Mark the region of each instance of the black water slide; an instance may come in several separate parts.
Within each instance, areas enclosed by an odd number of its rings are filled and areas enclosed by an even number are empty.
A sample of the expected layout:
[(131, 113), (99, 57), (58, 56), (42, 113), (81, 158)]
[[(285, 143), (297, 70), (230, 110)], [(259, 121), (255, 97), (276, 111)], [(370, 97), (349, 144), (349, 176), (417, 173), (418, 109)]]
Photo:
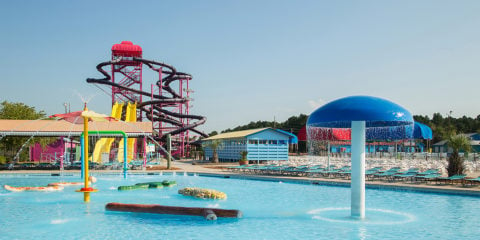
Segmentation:
[[(153, 99), (149, 101), (145, 101), (137, 104), (137, 108), (146, 113), (147, 118), (153, 121), (159, 121), (168, 123), (179, 127), (179, 128), (170, 132), (166, 133), (161, 137), (164, 141), (167, 134), (174, 135), (179, 134), (188, 130), (195, 132), (204, 137), (208, 137), (208, 135), (194, 128), (205, 123), (206, 117), (197, 115), (183, 114), (172, 112), (161, 108), (160, 104), (177, 103), (184, 103), (188, 100), (182, 97), (169, 86), (174, 81), (193, 78), (189, 74), (175, 71), (177, 70), (173, 66), (163, 63), (134, 57), (133, 61), (142, 63), (146, 65), (154, 71), (158, 72), (162, 71), (162, 74), (166, 74), (165, 78), (159, 79), (156, 83), (157, 86), (162, 88), (171, 95), (170, 97), (156, 94), (153, 95)], [(111, 75), (102, 68), (105, 66), (115, 64), (121, 61), (121, 57), (114, 60), (100, 63), (96, 67), (98, 71), (104, 75), (104, 78), (94, 79), (96, 78), (89, 78), (85, 81), (92, 83), (108, 85), (131, 92), (149, 97), (153, 94), (120, 85), (111, 81)], [(185, 118), (198, 120), (192, 124), (182, 126), (182, 122), (177, 120), (176, 118), (184, 119)], [(163, 80), (163, 87), (161, 85)]]

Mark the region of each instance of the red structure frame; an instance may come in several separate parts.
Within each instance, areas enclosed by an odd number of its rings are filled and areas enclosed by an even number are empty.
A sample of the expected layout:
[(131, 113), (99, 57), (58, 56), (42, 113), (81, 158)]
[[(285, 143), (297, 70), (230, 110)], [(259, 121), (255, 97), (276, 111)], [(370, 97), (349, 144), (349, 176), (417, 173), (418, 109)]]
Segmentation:
[[(193, 92), (189, 87), (190, 78), (185, 78), (177, 81), (178, 83), (178, 92), (181, 98), (188, 99), (185, 102), (163, 103), (159, 105), (159, 108), (175, 113), (183, 115), (189, 115), (190, 106), (190, 93)], [(189, 150), (189, 146), (188, 144), (190, 135), (188, 130), (172, 136), (172, 142), (177, 143), (173, 145), (178, 147), (171, 154), (184, 157)], [(164, 134), (186, 126), (190, 123), (190, 118), (179, 118), (175, 120), (182, 122), (181, 126), (174, 125), (167, 122), (159, 121), (152, 121), (153, 129), (158, 132), (161, 137)], [(161, 96), (168, 95), (170, 94), (163, 89), (163, 82), (165, 81), (160, 81), (161, 85), (159, 86), (155, 84), (151, 84), (151, 91), (152, 95), (151, 100), (153, 100), (153, 94), (158, 94)], [(159, 79), (163, 80), (161, 71), (159, 71)]]
[[(121, 60), (111, 65), (112, 78), (112, 82), (125, 87), (142, 90), (142, 63), (133, 61), (132, 57), (142, 57), (142, 49), (140, 46), (136, 45), (129, 41), (123, 41), (119, 44), (112, 45), (112, 61), (119, 59)], [(112, 105), (116, 102), (134, 102), (141, 103), (143, 98), (141, 94), (136, 93), (112, 86)], [(136, 116), (138, 116), (138, 120), (141, 120), (141, 114)]]
[[(112, 49), (111, 81), (121, 87), (112, 85), (112, 105), (116, 102), (135, 102), (139, 104), (143, 103), (143, 95), (126, 89), (127, 88), (143, 91), (143, 78), (142, 80), (143, 63), (139, 61), (133, 61), (133, 57), (142, 58), (142, 48), (129, 41), (123, 41), (119, 44), (113, 44)], [(194, 91), (189, 89), (189, 85), (190, 77), (186, 77), (175, 81), (175, 85), (170, 85), (170, 88), (178, 87), (177, 93), (187, 101), (163, 103), (156, 105), (156, 108), (165, 110), (180, 115), (188, 115), (190, 110), (190, 93)], [(181, 126), (158, 120), (153, 119), (147, 119), (146, 114), (143, 114), (138, 108), (137, 121), (151, 120), (154, 131), (158, 132), (160, 137), (167, 133), (184, 127), (190, 125), (190, 119), (180, 117), (168, 116), (176, 121), (181, 122)], [(172, 140), (174, 148), (171, 155), (185, 157), (189, 149), (188, 143), (190, 136), (189, 130), (188, 130), (172, 136)], [(161, 67), (158, 72), (158, 77), (159, 83), (151, 85), (151, 101), (155, 100), (154, 95), (166, 96), (170, 96), (170, 93), (164, 90), (164, 79), (167, 75), (162, 73)], [(153, 117), (153, 105), (150, 109)]]

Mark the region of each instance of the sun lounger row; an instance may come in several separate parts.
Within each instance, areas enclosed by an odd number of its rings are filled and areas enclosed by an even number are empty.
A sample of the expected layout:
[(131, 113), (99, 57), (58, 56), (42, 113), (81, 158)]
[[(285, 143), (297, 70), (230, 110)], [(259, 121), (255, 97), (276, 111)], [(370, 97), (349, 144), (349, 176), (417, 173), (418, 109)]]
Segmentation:
[[(349, 178), (351, 174), (351, 170), (350, 166), (337, 167), (332, 165), (328, 167), (321, 165), (303, 165), (297, 166), (279, 165), (275, 165), (246, 165), (229, 167), (230, 170), (246, 174), (273, 175), (290, 176), (322, 177), (335, 178)], [(400, 167), (393, 167), (385, 171), (382, 167), (376, 167), (365, 170), (366, 180), (383, 180), (391, 182), (402, 181), (418, 182), (419, 181), (427, 183), (433, 182), (443, 184), (449, 184), (460, 183), (464, 184), (468, 183), (473, 184), (480, 183), (480, 177), (472, 179), (468, 179), (466, 175), (456, 175), (449, 177), (442, 177), (439, 169), (428, 169), (424, 171), (420, 171), (419, 168), (411, 168), (402, 172)]]
[(243, 165), (241, 166), (229, 167), (228, 169), (230, 170), (247, 174), (277, 175), (292, 176), (307, 176), (311, 177), (320, 176), (335, 176), (350, 175), (350, 166), (345, 166), (340, 168), (336, 168), (335, 166), (326, 167), (322, 165), (315, 165), (311, 166), (307, 165), (294, 166), (282, 165)]

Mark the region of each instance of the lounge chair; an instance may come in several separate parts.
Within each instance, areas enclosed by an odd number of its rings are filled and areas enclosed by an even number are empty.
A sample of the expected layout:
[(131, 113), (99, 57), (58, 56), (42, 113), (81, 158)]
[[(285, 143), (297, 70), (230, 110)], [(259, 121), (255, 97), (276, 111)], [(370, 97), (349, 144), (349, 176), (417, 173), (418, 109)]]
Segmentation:
[(282, 170), (291, 167), (287, 165), (274, 165), (276, 166), (272, 166), (266, 167), (260, 170), (261, 175), (262, 174), (275, 175), (280, 175)]
[(311, 172), (309, 171), (320, 170), (324, 170), (323, 165), (316, 165), (312, 166), (303, 166), (293, 170), (293, 171), (290, 172), (298, 176), (306, 176)]
[(400, 167), (394, 167), (386, 171), (381, 173), (373, 174), (373, 177), (376, 178), (383, 178), (381, 177), (387, 178), (392, 176), (393, 175), (398, 173), (400, 169)]
[(447, 181), (453, 184), (456, 181), (461, 181), (459, 182), (464, 183), (466, 176), (465, 174), (460, 174), (462, 175), (455, 175), (448, 177), (439, 177), (435, 179), (438, 181), (445, 181), (443, 182), (447, 183)]
[(422, 180), (426, 182), (427, 183), (429, 181), (435, 180), (440, 177), (441, 177), (441, 174), (439, 173), (432, 173), (434, 174), (420, 175), (415, 176), (415, 179), (418, 180)]
[(272, 168), (278, 166), (274, 164), (269, 164), (271, 165), (258, 165), (247, 168), (245, 170), (252, 172), (256, 174), (261, 174), (265, 171)]
[(297, 175), (303, 174), (310, 169), (308, 165), (303, 165), (295, 167), (286, 169), (282, 171), (282, 174), (291, 175)]
[(417, 168), (409, 168), (407, 171), (397, 172), (398, 175), (403, 174), (411, 173), (414, 172), (418, 173), (419, 169)]
[(341, 172), (347, 171), (352, 169), (351, 168), (350, 166), (344, 166), (340, 168), (327, 170), (323, 172), (323, 174), (328, 176), (329, 177), (333, 175), (334, 176), (340, 173)]
[(480, 183), (480, 175), (479, 177), (471, 179), (465, 179), (465, 181), (470, 183), (472, 185), (476, 183)]
[(439, 169), (435, 169), (431, 168), (433, 169), (427, 169), (427, 170), (423, 172), (419, 172), (418, 175), (427, 175), (436, 174), (440, 172), (440, 170)]
[(372, 178), (374, 174), (376, 174), (380, 173), (380, 171), (384, 168), (380, 167), (375, 167), (373, 168), (368, 169), (365, 171), (365, 175), (367, 179), (370, 178)]
[(233, 166), (227, 167), (228, 170), (235, 171), (240, 171), (242, 169), (249, 167), (249, 165), (240, 165), (238, 166)]
[(329, 169), (328, 167), (323, 167), (322, 165), (318, 165), (316, 168), (308, 170), (307, 172), (310, 173), (320, 173), (331, 170), (336, 169), (336, 166), (334, 165), (330, 165)]
[(406, 171), (402, 172), (398, 172), (390, 177), (390, 178), (392, 181), (396, 179), (411, 179), (413, 182), (414, 177), (418, 175), (419, 171), (418, 170), (420, 169), (416, 168), (411, 168)]
[(372, 174), (380, 172), (382, 169), (382, 167), (376, 167), (368, 169), (365, 171), (365, 174)]
[(254, 165), (249, 165), (243, 168), (239, 169), (241, 171), (245, 173), (255, 173), (255, 171), (265, 166), (257, 164), (252, 164)]
[(337, 176), (343, 177), (349, 179), (351, 175), (351, 167), (349, 167), (336, 173), (334, 174)]
[(319, 164), (318, 165), (314, 165), (309, 167), (309, 170), (311, 170), (324, 169), (325, 167), (323, 165)]
[(311, 177), (316, 177), (323, 176), (325, 175), (327, 171), (330, 171), (337, 168), (333, 165), (330, 165), (330, 168), (324, 167), (323, 166), (312, 169), (305, 171), (308, 176)]

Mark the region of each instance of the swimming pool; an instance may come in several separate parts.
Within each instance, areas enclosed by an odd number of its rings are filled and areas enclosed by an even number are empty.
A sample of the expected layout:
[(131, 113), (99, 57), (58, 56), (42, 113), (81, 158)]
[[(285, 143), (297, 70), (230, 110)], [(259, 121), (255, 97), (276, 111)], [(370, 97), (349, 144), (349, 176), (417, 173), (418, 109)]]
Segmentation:
[[(366, 189), (366, 218), (363, 222), (350, 219), (350, 188), (343, 187), (209, 177), (188, 176), (178, 175), (131, 176), (125, 180), (119, 175), (96, 175), (98, 181), (94, 186), (101, 191), (92, 194), (91, 203), (85, 204), (81, 193), (74, 192), (79, 186), (66, 187), (61, 192), (8, 192), (4, 189), (0, 190), (0, 239), (130, 239), (134, 238), (149, 239), (478, 239), (480, 235), (480, 197), (373, 189)], [(158, 204), (177, 206), (210, 207), (241, 210), (244, 214), (242, 219), (232, 219), (220, 218), (215, 221), (208, 221), (201, 217), (118, 212), (105, 211), (105, 205), (109, 202)], [(0, 185), (29, 186), (40, 186), (59, 181), (80, 181), (79, 176), (70, 176), (64, 177), (4, 175), (0, 179)], [(177, 194), (178, 189), (192, 186), (220, 190), (228, 195), (228, 200), (199, 200)], [(179, 184), (170, 188), (128, 191), (117, 191), (117, 186), (160, 180), (175, 180)]]

